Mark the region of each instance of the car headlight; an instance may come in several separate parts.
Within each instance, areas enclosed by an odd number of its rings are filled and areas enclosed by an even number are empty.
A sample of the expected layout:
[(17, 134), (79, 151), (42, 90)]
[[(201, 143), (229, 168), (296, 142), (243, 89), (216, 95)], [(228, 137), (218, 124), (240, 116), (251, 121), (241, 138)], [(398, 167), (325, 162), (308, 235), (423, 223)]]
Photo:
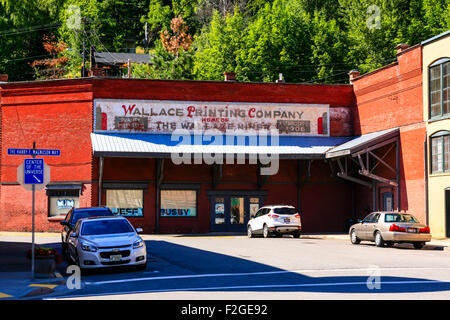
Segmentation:
[(141, 239), (138, 240), (133, 243), (133, 249), (136, 249), (144, 246), (144, 241)]
[(82, 250), (91, 252), (95, 252), (97, 251), (97, 247), (94, 246), (89, 244), (83, 243), (81, 243), (81, 246)]

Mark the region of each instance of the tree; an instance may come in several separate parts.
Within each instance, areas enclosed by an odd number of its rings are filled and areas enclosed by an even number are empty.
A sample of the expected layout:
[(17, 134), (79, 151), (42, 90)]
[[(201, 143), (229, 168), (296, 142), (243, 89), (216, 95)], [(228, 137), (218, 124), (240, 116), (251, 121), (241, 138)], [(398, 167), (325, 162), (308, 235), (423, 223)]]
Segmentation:
[(163, 30), (160, 34), (160, 39), (155, 42), (155, 49), (150, 52), (152, 57), (150, 66), (142, 65), (134, 65), (132, 71), (136, 77), (142, 78), (163, 79), (192, 79), (192, 72), (193, 56), (191, 50), (192, 38), (184, 20), (180, 17), (172, 19), (171, 26), (171, 31)]
[(67, 71), (65, 67), (68, 61), (67, 57), (60, 55), (65, 51), (67, 47), (64, 42), (57, 42), (54, 35), (50, 36), (44, 36), (44, 40), (43, 45), (45, 49), (52, 57), (51, 59), (36, 60), (30, 65), (35, 69), (37, 79), (56, 79), (60, 78), (65, 75)]
[(237, 67), (238, 63), (237, 59), (239, 52), (244, 46), (246, 30), (248, 26), (247, 21), (238, 9), (235, 9), (233, 14), (229, 13), (224, 18), (218, 11), (214, 11), (213, 17), (209, 26), (204, 28), (201, 33), (196, 39), (194, 43), (196, 47), (196, 51), (194, 55), (194, 63), (193, 72), (196, 79), (211, 80), (223, 80), (223, 72), (238, 72)]
[(30, 80), (34, 78), (34, 71), (30, 65), (29, 62), (37, 58), (45, 58), (48, 54), (43, 47), (41, 41), (44, 35), (48, 35), (55, 31), (59, 24), (58, 15), (64, 0), (43, 0), (39, 1), (31, 0), (0, 0), (0, 69), (0, 73), (4, 73), (8, 74), (11, 81)]

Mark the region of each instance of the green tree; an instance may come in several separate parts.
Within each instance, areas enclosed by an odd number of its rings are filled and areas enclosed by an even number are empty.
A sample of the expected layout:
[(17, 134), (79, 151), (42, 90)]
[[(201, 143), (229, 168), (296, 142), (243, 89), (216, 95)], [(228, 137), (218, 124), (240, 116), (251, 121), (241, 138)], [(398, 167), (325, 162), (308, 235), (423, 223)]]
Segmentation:
[(42, 44), (42, 40), (45, 35), (50, 35), (55, 32), (59, 24), (58, 17), (58, 13), (62, 6), (63, 0), (43, 0), (39, 1), (29, 0), (18, 1), (14, 0), (0, 0), (0, 44), (0, 73), (4, 73), (8, 74), (11, 81), (30, 80), (34, 78), (34, 72), (30, 64), (33, 60), (50, 56)]
[[(194, 63), (193, 72), (196, 79), (211, 80), (223, 80), (223, 72), (238, 72), (238, 63), (237, 58), (245, 43), (245, 35), (247, 28), (247, 21), (237, 8), (233, 14), (229, 13), (224, 17), (218, 11), (214, 11), (210, 25), (202, 30), (201, 34), (197, 37), (195, 42), (196, 50), (194, 57)], [(238, 74), (239, 78), (242, 75)]]

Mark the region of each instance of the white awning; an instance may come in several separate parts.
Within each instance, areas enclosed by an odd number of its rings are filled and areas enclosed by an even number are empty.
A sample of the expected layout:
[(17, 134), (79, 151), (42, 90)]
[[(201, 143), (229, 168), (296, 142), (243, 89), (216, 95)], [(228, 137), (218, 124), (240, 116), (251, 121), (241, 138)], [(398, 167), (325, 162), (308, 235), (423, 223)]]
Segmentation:
[[(92, 148), (94, 156), (113, 157), (141, 157), (164, 158), (176, 153), (183, 154), (219, 154), (252, 155), (277, 154), (281, 158), (309, 159), (320, 158), (324, 158), (326, 152), (335, 146), (350, 139), (345, 137), (302, 137), (308, 143), (298, 143), (302, 139), (280, 139), (280, 143), (285, 145), (268, 146), (228, 145), (215, 145), (211, 144), (193, 145), (171, 145), (167, 143), (167, 139), (161, 139), (161, 135), (129, 134), (113, 134), (91, 133)], [(292, 145), (286, 145), (288, 143)]]
[(387, 143), (394, 142), (394, 139), (398, 136), (399, 132), (399, 128), (394, 128), (385, 130), (362, 135), (351, 140), (347, 142), (332, 148), (326, 152), (326, 158), (332, 158), (344, 156), (353, 154), (358, 152), (366, 148), (369, 148), (373, 146), (378, 145), (381, 143)]

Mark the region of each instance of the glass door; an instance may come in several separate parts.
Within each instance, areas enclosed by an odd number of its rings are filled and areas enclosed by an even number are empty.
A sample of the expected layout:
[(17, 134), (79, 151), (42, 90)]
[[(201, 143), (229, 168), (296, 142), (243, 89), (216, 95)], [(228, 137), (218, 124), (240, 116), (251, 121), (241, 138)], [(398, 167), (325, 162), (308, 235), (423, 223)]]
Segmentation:
[(252, 214), (255, 214), (263, 204), (263, 197), (256, 195), (243, 195), (224, 192), (224, 194), (217, 194), (210, 197), (211, 201), (211, 231), (243, 231), (245, 232), (247, 224)]

